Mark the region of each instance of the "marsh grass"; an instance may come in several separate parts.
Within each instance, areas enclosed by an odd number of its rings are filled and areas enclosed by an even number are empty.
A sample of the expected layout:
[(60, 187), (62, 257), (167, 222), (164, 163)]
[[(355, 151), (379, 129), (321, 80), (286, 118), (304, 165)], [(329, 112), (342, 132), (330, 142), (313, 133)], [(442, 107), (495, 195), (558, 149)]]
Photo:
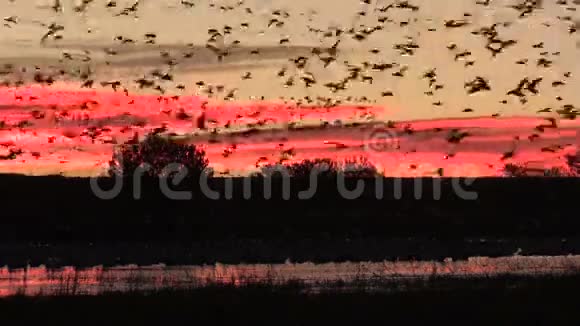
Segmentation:
[(306, 291), (307, 287), (303, 283), (290, 281), (283, 284), (273, 284), (264, 282), (239, 285), (227, 284), (213, 284), (202, 288), (184, 289), (165, 289), (140, 292), (110, 292), (95, 296), (78, 296), (68, 295), (48, 297), (30, 297), (18, 296), (0, 299), (0, 306), (4, 310), (3, 321), (53, 320), (63, 322), (79, 321), (89, 318), (92, 323), (115, 320), (129, 320), (133, 323), (216, 322), (242, 323), (261, 322), (296, 325), (304, 323), (374, 321), (405, 323), (440, 320), (446, 323), (457, 320), (485, 323), (568, 323), (579, 319), (576, 302), (572, 298), (580, 289), (580, 274), (554, 276), (509, 276), (468, 278), (430, 277), (419, 280), (401, 280), (394, 284), (371, 280), (359, 284), (339, 282), (320, 283), (318, 291)]

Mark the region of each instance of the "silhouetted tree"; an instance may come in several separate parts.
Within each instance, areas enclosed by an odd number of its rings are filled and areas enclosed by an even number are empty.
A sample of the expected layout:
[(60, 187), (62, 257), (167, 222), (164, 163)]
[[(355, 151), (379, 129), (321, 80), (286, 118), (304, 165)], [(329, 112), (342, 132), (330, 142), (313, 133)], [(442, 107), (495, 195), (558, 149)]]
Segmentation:
[(271, 164), (264, 166), (261, 170), (263, 175), (282, 175), (278, 171), (283, 170), (287, 172), (289, 176), (300, 178), (308, 178), (312, 173), (316, 173), (319, 178), (336, 178), (339, 173), (343, 173), (347, 177), (374, 177), (380, 174), (377, 169), (366, 157), (357, 157), (338, 162), (328, 158), (308, 159), (302, 161), (289, 164)]
[(575, 153), (577, 154), (572, 154), (566, 155), (566, 161), (567, 165), (570, 170), (570, 172), (576, 176), (580, 176), (580, 153)]
[(127, 143), (122, 145), (114, 151), (112, 159), (109, 166), (109, 174), (112, 175), (116, 173), (126, 176), (132, 176), (139, 167), (143, 168), (146, 176), (167, 177), (168, 168), (171, 164), (180, 166), (179, 171), (184, 168), (188, 172), (188, 176), (199, 177), (203, 172), (207, 171), (208, 163), (205, 152), (194, 145), (177, 143), (165, 137), (155, 134), (150, 134), (141, 142), (136, 144), (132, 143)]
[(546, 177), (573, 177), (578, 176), (577, 171), (568, 162), (567, 166), (557, 166), (545, 169), (533, 169), (529, 168), (524, 165), (510, 163), (505, 165), (503, 170), (504, 176), (511, 177), (530, 177), (534, 176), (539, 177), (543, 176)]
[(528, 175), (527, 170), (525, 166), (518, 165), (518, 164), (509, 163), (505, 165), (503, 169), (503, 174), (508, 177), (523, 177)]

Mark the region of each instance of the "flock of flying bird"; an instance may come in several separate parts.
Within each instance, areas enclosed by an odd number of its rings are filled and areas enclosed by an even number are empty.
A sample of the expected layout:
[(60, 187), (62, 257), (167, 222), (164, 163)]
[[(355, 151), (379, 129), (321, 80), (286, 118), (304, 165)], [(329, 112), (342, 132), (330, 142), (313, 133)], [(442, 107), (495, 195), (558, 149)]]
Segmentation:
[[(385, 24), (394, 21), (388, 16), (389, 12), (398, 9), (417, 11), (421, 9), (407, 1), (397, 1), (388, 5), (375, 7), (374, 11), (385, 15), (379, 16), (377, 25), (346, 29), (332, 28), (325, 30), (308, 27), (310, 32), (320, 34), (324, 38), (336, 38), (335, 44), (327, 48), (312, 48), (312, 55), (323, 63), (325, 68), (338, 60), (339, 46), (343, 37), (349, 37), (362, 43), (370, 35), (385, 28)], [(371, 62), (366, 61), (358, 65), (344, 62), (350, 74), (339, 80), (325, 83), (324, 86), (334, 93), (347, 89), (349, 82), (358, 80), (364, 82), (373, 83), (373, 78), (368, 72), (400, 68), (391, 74), (396, 77), (404, 77), (409, 67), (401, 66), (397, 63)], [(222, 29), (212, 28), (208, 30), (209, 37), (205, 47), (212, 51), (220, 62), (229, 54), (229, 48), (241, 45), (237, 39), (224, 47), (223, 40), (226, 35), (231, 34), (234, 27), (225, 24)], [(503, 40), (497, 31), (498, 23), (487, 27), (482, 27), (470, 33), (484, 37), (487, 41), (485, 48), (495, 57), (509, 47), (518, 43), (512, 39)], [(164, 94), (164, 89), (155, 83), (155, 79), (171, 81), (173, 75), (155, 70), (151, 73), (151, 78), (141, 78), (134, 81), (141, 88), (152, 88)], [(519, 97), (522, 102), (526, 101), (523, 89), (527, 89), (533, 94), (538, 94), (537, 87), (543, 78), (538, 78), (530, 81), (525, 78), (515, 88), (505, 94)], [(44, 24), (47, 30), (40, 38), (40, 42), (44, 44), (48, 39), (59, 40), (63, 38), (64, 26), (56, 23)], [(542, 0), (525, 0), (511, 8), (520, 12), (520, 17), (524, 18), (542, 6)], [(471, 82), (464, 83), (468, 94), (490, 90), (490, 83), (482, 77), (477, 77)], [(465, 67), (474, 65), (475, 61), (467, 59), (472, 53), (468, 50), (459, 50), (457, 44), (451, 43), (446, 48), (453, 53), (455, 60), (465, 59)], [(272, 17), (267, 24), (267, 28), (284, 26), (284, 19), (290, 17), (287, 11), (272, 9)], [(403, 55), (412, 55), (420, 47), (410, 36), (408, 42), (394, 45), (392, 46)], [(444, 23), (444, 28), (464, 28), (469, 25), (470, 13), (465, 13), (463, 19), (449, 20)], [(115, 16), (137, 15), (142, 0), (137, 0), (130, 6), (121, 9)], [(300, 78), (306, 88), (318, 83), (314, 75), (304, 70)], [(311, 58), (301, 56), (290, 59), (298, 70), (303, 70)], [(160, 55), (169, 67), (178, 65), (179, 61), (174, 58), (166, 51), (162, 51)], [(436, 79), (435, 71), (431, 70), (423, 75), (430, 80), (429, 86), (436, 90), (443, 88), (441, 84), (433, 85)], [(35, 75), (35, 82), (50, 84), (55, 81), (56, 76), (43, 76), (39, 73)], [(75, 11), (81, 13), (87, 10), (94, 0), (83, 0), (74, 7)], [(19, 23), (19, 16), (4, 17), (4, 27), (9, 28)], [(84, 80), (83, 87), (90, 87), (94, 84), (89, 72), (78, 76)], [(111, 86), (115, 91), (122, 86), (120, 81), (102, 81), (100, 86)], [(57, 14), (63, 11), (63, 6), (60, 0), (54, 0), (50, 8)], [(542, 57), (535, 62), (539, 66), (550, 68), (552, 60)], [(135, 40), (119, 35), (114, 39), (122, 44), (135, 44)], [(156, 33), (146, 33), (144, 44), (155, 44)], [(224, 11), (233, 10), (244, 5), (244, 1), (240, 0), (236, 6), (221, 6), (220, 10)], [(285, 80), (284, 85), (290, 87), (295, 85), (295, 76), (290, 76)], [(580, 24), (579, 22), (570, 22), (569, 33), (574, 34)], [(201, 6), (195, 2), (182, 0), (181, 4), (185, 7)], [(291, 43), (290, 37), (284, 37), (279, 40), (279, 46)], [(108, 0), (104, 6), (114, 9), (118, 4), (113, 0)], [(74, 60), (73, 56), (65, 51), (62, 55), (64, 60)], [(278, 72), (277, 77), (285, 77), (287, 72), (286, 66)], [(558, 80), (552, 83), (553, 87), (564, 85), (566, 81)], [(246, 72), (241, 78), (245, 80), (253, 78), (251, 72)], [(117, 54), (115, 50), (107, 48), (103, 51), (112, 56)], [(491, 1), (477, 1), (476, 5), (489, 6)], [(6, 64), (3, 70), (5, 75), (14, 65)], [(528, 63), (528, 59), (521, 59), (514, 63), (523, 65)], [(533, 45), (534, 49), (543, 49), (543, 42)], [(369, 10), (362, 10), (355, 15), (366, 16)], [(183, 58), (192, 58), (194, 52), (184, 53)], [(361, 0), (370, 7), (374, 0)], [(90, 61), (89, 51), (81, 60)], [(384, 96), (392, 96), (392, 92), (387, 91), (380, 93)], [(376, 54), (380, 53), (380, 49), (374, 48), (369, 52)], [(253, 14), (252, 9), (246, 7), (245, 14)], [(567, 5), (567, 0), (558, 0), (558, 4)], [(242, 23), (240, 28), (248, 28), (250, 23)], [(184, 90), (186, 86), (181, 84), (175, 88)], [(577, 7), (571, 6), (566, 8), (574, 12)], [(398, 23), (402, 26), (409, 25), (409, 21)], [(205, 82), (199, 81), (195, 84), (202, 87)], [(571, 20), (571, 16), (565, 16), (561, 20)], [(22, 85), (24, 81), (16, 81), (14, 85)], [(258, 54), (259, 50), (252, 50), (250, 54)], [(541, 51), (542, 56), (548, 55), (548, 51)], [(569, 78), (572, 72), (566, 72), (565, 77)], [(503, 27), (508, 27), (511, 23), (503, 23)], [(10, 82), (4, 81), (4, 85), (9, 86)], [(210, 3), (209, 7), (215, 7), (215, 3)], [(555, 51), (554, 56), (561, 54)], [(63, 70), (61, 74), (68, 73)], [(425, 94), (431, 95), (432, 91)]]
[[(329, 108), (348, 102), (374, 102), (371, 96), (342, 96), (355, 82), (373, 84), (377, 73), (387, 73), (396, 78), (406, 78), (411, 67), (402, 63), (368, 60), (358, 63), (341, 60), (342, 45), (350, 38), (364, 47), (365, 41), (374, 33), (398, 25), (402, 27), (412, 24), (414, 20), (396, 21), (397, 11), (419, 12), (422, 8), (406, 0), (393, 0), (389, 5), (377, 0), (361, 0), (362, 11), (354, 13), (355, 20), (372, 15), (378, 17), (375, 25), (353, 24), (351, 28), (331, 27), (324, 29), (307, 26), (309, 32), (318, 36), (323, 44), (330, 39), (330, 46), (311, 47), (309, 54), (289, 58), (287, 63), (273, 77), (280, 79), (284, 88), (299, 87), (311, 88), (316, 85), (327, 90), (328, 96), (305, 96), (301, 98), (283, 98), (299, 105), (321, 105)], [(98, 85), (129, 94), (131, 88), (154, 90), (161, 95), (167, 93), (166, 84), (174, 82), (173, 70), (184, 61), (195, 57), (200, 48), (191, 43), (186, 45), (192, 50), (182, 53), (180, 58), (169, 51), (161, 51), (160, 56), (165, 68), (155, 69), (145, 76), (133, 80), (132, 85), (126, 85), (120, 80), (95, 80), (90, 67), (73, 75), (64, 68), (50, 74), (36, 68), (33, 76), (34, 82), (49, 85), (66, 76), (81, 80), (81, 88), (92, 88)], [(446, 20), (441, 29), (461, 29), (485, 40), (485, 47), (492, 59), (503, 54), (506, 50), (518, 44), (517, 40), (503, 37), (499, 30), (510, 26), (509, 21), (476, 28), (470, 28), (472, 13), (465, 12), (461, 18)], [(244, 22), (237, 26), (225, 25), (207, 30), (208, 38), (203, 48), (214, 56), (216, 64), (226, 64), (231, 53), (243, 46), (239, 40), (226, 43), (226, 38), (230, 39), (236, 29), (249, 29), (250, 23)], [(518, 84), (505, 92), (505, 98), (499, 99), (499, 103), (508, 104), (509, 97), (515, 97), (521, 104), (525, 104), (530, 96), (539, 94), (541, 85), (548, 78), (540, 76), (532, 77), (524, 76)], [(137, 19), (143, 0), (137, 0), (127, 7), (120, 7), (115, 0), (107, 0), (104, 4), (99, 1), (83, 0), (76, 3), (73, 10), (81, 15), (94, 6), (105, 6), (114, 12), (114, 16), (131, 16)], [(183, 92), (191, 88), (200, 89), (209, 97), (221, 95), (224, 100), (235, 100), (237, 88), (228, 89), (223, 85), (214, 85), (201, 80), (192, 85), (174, 83), (175, 90)], [(182, 10), (204, 6), (224, 12), (240, 10), (240, 15), (254, 15), (254, 11), (241, 0), (233, 5), (219, 5), (214, 2), (180, 0)], [(342, 65), (348, 73), (332, 81), (321, 81), (308, 69), (309, 63), (317, 60), (324, 70), (332, 65)], [(462, 62), (466, 69), (477, 64), (470, 50), (461, 48), (460, 44), (448, 43), (445, 48), (456, 62)], [(519, 13), (519, 19), (525, 19), (543, 7), (544, 0), (518, 0), (510, 8)], [(64, 38), (65, 27), (55, 22), (41, 24), (47, 29), (39, 38), (39, 43), (58, 42)], [(540, 58), (533, 63), (538, 68), (550, 69), (554, 60), (561, 52), (544, 51), (544, 42), (537, 42), (529, 51), (539, 51)], [(484, 76), (478, 76), (464, 83), (465, 93), (470, 95), (491, 90), (493, 83)], [(421, 75), (428, 83), (428, 90), (424, 92), (425, 96), (433, 96), (446, 86), (438, 80), (438, 70), (432, 67)], [(267, 29), (282, 28), (291, 16), (286, 10), (271, 8), (270, 17), (264, 24)], [(391, 48), (402, 56), (413, 56), (421, 47), (413, 37), (407, 37), (407, 41), (393, 44)], [(114, 42), (123, 45), (137, 44), (156, 45), (157, 33), (146, 33), (140, 41), (121, 35), (115, 37)], [(85, 50), (83, 55), (73, 54), (63, 51), (61, 63), (77, 61), (91, 63), (91, 51)], [(579, 111), (572, 103), (566, 103), (554, 111), (562, 117), (574, 119)], [(567, 24), (570, 37), (574, 37), (580, 24), (570, 16), (557, 17)], [(21, 17), (12, 16), (3, 18), (4, 34), (21, 22)], [(574, 13), (580, 4), (580, 0), (554, 0), (568, 11)], [(573, 77), (572, 71), (567, 71), (561, 80), (551, 80), (551, 87), (557, 88), (567, 84), (567, 80)], [(4, 64), (0, 69), (0, 75), (13, 75), (19, 68), (13, 64)], [(63, 12), (63, 3), (59, 0), (54, 0), (48, 9), (58, 15)], [(26, 84), (24, 80), (7, 80), (0, 80), (2, 86), (20, 86)], [(293, 44), (290, 36), (282, 36), (276, 46), (283, 47)], [(494, 0), (473, 0), (476, 6), (489, 7)], [(106, 48), (102, 50), (109, 58), (119, 54), (115, 48)], [(379, 92), (378, 97), (391, 97), (396, 95), (392, 90), (386, 89)], [(241, 81), (251, 80), (254, 76), (250, 70), (239, 77)], [(367, 50), (378, 58), (383, 50), (374, 47)], [(513, 62), (518, 65), (532, 64), (527, 57)], [(260, 55), (260, 49), (249, 48), (249, 55)], [(446, 105), (441, 100), (432, 102), (433, 106), (440, 107)], [(552, 112), (553, 108), (543, 108), (537, 112)], [(556, 96), (557, 102), (564, 103), (562, 96)], [(465, 108), (462, 112), (473, 112), (473, 108)], [(204, 129), (204, 123), (198, 121), (197, 126)], [(432, 26), (428, 31), (437, 31)]]

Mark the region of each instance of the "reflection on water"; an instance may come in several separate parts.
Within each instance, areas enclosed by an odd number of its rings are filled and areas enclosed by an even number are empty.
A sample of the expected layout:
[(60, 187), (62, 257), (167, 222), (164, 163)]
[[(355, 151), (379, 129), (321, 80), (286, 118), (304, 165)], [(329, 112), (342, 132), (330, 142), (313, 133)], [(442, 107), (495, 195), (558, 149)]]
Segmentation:
[(539, 275), (573, 273), (580, 271), (580, 256), (564, 256), (548, 257), (544, 256), (526, 257), (515, 256), (498, 258), (475, 257), (465, 261), (421, 262), (343, 263), (314, 264), (310, 263), (294, 264), (285, 264), (225, 265), (219, 264), (208, 266), (171, 266), (157, 265), (142, 267), (133, 265), (113, 267), (105, 267), (99, 266), (83, 269), (68, 267), (57, 269), (48, 269), (44, 266), (21, 269), (10, 269), (6, 267), (0, 269), (0, 296), (23, 295), (96, 295), (111, 292), (144, 291), (166, 289), (184, 289), (218, 284), (241, 285), (251, 283), (283, 284), (292, 281), (299, 281), (311, 289), (319, 288), (329, 282), (386, 281), (394, 281), (415, 278), (419, 279), (434, 276), (454, 276), (473, 277), (507, 275)]

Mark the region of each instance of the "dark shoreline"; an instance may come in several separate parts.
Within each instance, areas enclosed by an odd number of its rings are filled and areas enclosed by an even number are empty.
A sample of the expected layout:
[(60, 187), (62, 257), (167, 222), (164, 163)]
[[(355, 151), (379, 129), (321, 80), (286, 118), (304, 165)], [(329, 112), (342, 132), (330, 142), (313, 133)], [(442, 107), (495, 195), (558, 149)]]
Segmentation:
[[(172, 240), (249, 234), (258, 236), (277, 238), (281, 231), (297, 236), (327, 232), (353, 232), (362, 236), (441, 236), (446, 237), (465, 236), (575, 236), (580, 225), (577, 203), (580, 196), (580, 178), (484, 178), (471, 180), (443, 178), (439, 179), (345, 179), (347, 190), (354, 189), (359, 181), (364, 191), (355, 199), (344, 198), (337, 190), (336, 181), (319, 181), (316, 193), (308, 199), (298, 199), (298, 192), (309, 188), (309, 180), (289, 179), (290, 191), (286, 200), (282, 197), (284, 180), (273, 178), (270, 199), (265, 199), (264, 189), (266, 181), (260, 178), (211, 178), (208, 182), (210, 188), (222, 197), (214, 201), (195, 189), (192, 200), (174, 200), (164, 195), (156, 181), (144, 182), (140, 188), (140, 199), (135, 199), (130, 181), (125, 181), (122, 190), (115, 198), (108, 200), (99, 199), (92, 190), (89, 178), (35, 177), (6, 175), (0, 176), (1, 234), (3, 240), (39, 240), (55, 231), (71, 240), (77, 238), (83, 240), (137, 240), (142, 235), (146, 241), (161, 240), (169, 236)], [(478, 195), (476, 199), (463, 199), (454, 188), (460, 183), (464, 190)], [(250, 199), (243, 198), (245, 180), (251, 180)], [(101, 178), (99, 182), (103, 189), (111, 189), (114, 181)], [(376, 199), (377, 182), (381, 182), (384, 195), (382, 199)], [(400, 182), (402, 198), (395, 198), (396, 182)], [(231, 199), (224, 199), (228, 182), (232, 186)], [(195, 188), (184, 184), (175, 190), (190, 190)], [(125, 232), (127, 228), (142, 229), (143, 232)], [(414, 199), (415, 190), (420, 190), (421, 199)], [(439, 199), (434, 199), (434, 192), (440, 192)], [(178, 230), (176, 226), (189, 228)]]
[(212, 240), (192, 240), (187, 242), (165, 241), (146, 242), (112, 241), (91, 242), (87, 241), (61, 242), (0, 242), (0, 267), (20, 268), (44, 265), (51, 269), (64, 266), (89, 267), (100, 265), (108, 267), (133, 264), (144, 266), (162, 263), (169, 266), (183, 265), (226, 264), (282, 264), (286, 262), (299, 263), (322, 263), (402, 261), (443, 261), (450, 258), (455, 261), (466, 260), (471, 257), (503, 257), (517, 254), (523, 256), (543, 256), (580, 255), (580, 237), (567, 238), (563, 242), (561, 238), (538, 238), (522, 237), (518, 238), (452, 239), (420, 238), (348, 238), (336, 236), (332, 238), (322, 235), (318, 237), (269, 239), (251, 238), (239, 238)]
[[(518, 252), (523, 255), (563, 255), (580, 253), (580, 221), (576, 206), (580, 193), (580, 178), (479, 178), (464, 188), (478, 193), (478, 200), (463, 200), (454, 192), (453, 183), (466, 180), (452, 179), (402, 179), (402, 199), (393, 198), (394, 179), (382, 179), (385, 199), (375, 199), (375, 179), (363, 179), (365, 190), (360, 198), (353, 200), (343, 199), (336, 190), (336, 183), (332, 181), (321, 182), (313, 200), (300, 200), (296, 198), (298, 190), (307, 188), (308, 180), (292, 179), (290, 200), (283, 200), (280, 180), (273, 182), (272, 200), (263, 199), (263, 179), (252, 179), (252, 199), (243, 199), (243, 179), (209, 179), (210, 186), (224, 194), (225, 182), (233, 182), (233, 199), (212, 200), (194, 195), (194, 199), (187, 201), (171, 200), (162, 195), (156, 182), (142, 184), (142, 199), (134, 200), (131, 187), (127, 187), (113, 200), (101, 200), (92, 193), (88, 179), (56, 177), (30, 177), (4, 174), (0, 179), (0, 258), (0, 264), (23, 266), (30, 263), (60, 266), (69, 264), (82, 266), (100, 264), (149, 263), (183, 264), (255, 262), (311, 261), (316, 262), (370, 260), (441, 260), (445, 258), (462, 259), (472, 256), (505, 256)], [(433, 200), (433, 182), (441, 182), (441, 200)], [(423, 199), (414, 199), (414, 193), (417, 180), (423, 183)], [(347, 180), (348, 188), (354, 190), (356, 179)], [(102, 184), (112, 181), (103, 179)]]
[(149, 293), (114, 293), (100, 296), (12, 297), (0, 299), (0, 309), (4, 321), (57, 321), (61, 323), (101, 323), (116, 320), (125, 320), (134, 323), (181, 323), (186, 322), (237, 323), (264, 322), (288, 325), (339, 322), (352, 322), (358, 324), (362, 322), (380, 321), (392, 323), (427, 322), (436, 320), (447, 323), (460, 321), (480, 324), (571, 323), (580, 319), (574, 297), (580, 290), (580, 275), (565, 276), (472, 278), (465, 279), (437, 278), (401, 285), (408, 290), (397, 292), (376, 292), (357, 287), (344, 291), (332, 291), (336, 287), (345, 286), (339, 284), (329, 285), (330, 291), (312, 294), (302, 292), (300, 283), (290, 283), (279, 286), (267, 284), (251, 284), (238, 287), (225, 285), (182, 291), (160, 291)]

